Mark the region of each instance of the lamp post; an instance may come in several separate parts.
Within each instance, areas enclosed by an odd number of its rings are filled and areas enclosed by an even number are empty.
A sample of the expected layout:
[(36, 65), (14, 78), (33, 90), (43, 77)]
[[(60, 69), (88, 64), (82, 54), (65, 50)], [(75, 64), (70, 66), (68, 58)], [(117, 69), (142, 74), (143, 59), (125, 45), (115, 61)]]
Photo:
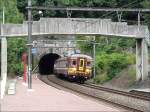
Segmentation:
[[(32, 89), (32, 81), (31, 68), (31, 42), (32, 28), (32, 22), (31, 15), (32, 17), (31, 13), (31, 9), (29, 8), (28, 9), (28, 45), (27, 43), (28, 47), (28, 89)], [(32, 7), (31, 6), (31, 0), (28, 0), (28, 7)]]
[(93, 76), (95, 79), (96, 74), (95, 73), (95, 35), (93, 38)]
[(5, 22), (5, 8), (3, 6), (3, 25)]

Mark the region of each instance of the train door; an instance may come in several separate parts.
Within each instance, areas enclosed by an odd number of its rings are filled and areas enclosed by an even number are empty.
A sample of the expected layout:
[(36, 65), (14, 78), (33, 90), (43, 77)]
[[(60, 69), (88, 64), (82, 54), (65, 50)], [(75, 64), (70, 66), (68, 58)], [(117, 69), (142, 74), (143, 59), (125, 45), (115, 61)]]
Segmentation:
[(86, 59), (84, 58), (78, 58), (78, 63), (77, 70), (80, 71), (84, 72), (86, 69)]

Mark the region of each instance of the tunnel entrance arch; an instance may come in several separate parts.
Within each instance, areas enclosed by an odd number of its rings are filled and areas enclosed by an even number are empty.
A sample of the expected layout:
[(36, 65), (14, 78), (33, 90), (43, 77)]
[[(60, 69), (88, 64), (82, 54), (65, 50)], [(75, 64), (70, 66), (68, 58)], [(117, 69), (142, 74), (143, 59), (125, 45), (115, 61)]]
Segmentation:
[(39, 69), (39, 73), (42, 75), (52, 74), (54, 71), (54, 65), (55, 61), (61, 57), (61, 56), (55, 53), (50, 53), (43, 55), (40, 60), (38, 64)]

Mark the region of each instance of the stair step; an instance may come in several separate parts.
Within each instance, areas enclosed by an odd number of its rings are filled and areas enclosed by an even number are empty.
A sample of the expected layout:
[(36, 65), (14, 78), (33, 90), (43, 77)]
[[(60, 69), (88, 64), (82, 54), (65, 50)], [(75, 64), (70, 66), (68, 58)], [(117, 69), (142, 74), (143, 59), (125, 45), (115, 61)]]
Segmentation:
[(12, 95), (16, 93), (16, 80), (12, 80), (14, 81), (11, 81), (8, 87), (8, 95)]

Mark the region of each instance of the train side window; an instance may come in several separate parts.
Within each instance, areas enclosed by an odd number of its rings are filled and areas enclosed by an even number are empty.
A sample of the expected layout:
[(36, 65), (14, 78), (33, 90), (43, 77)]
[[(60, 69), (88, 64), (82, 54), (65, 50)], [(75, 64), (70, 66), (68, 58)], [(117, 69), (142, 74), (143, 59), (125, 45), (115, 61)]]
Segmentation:
[(64, 59), (62, 62), (62, 66), (63, 68), (66, 67)]
[(68, 63), (66, 63), (66, 67), (68, 67)]
[(72, 63), (72, 65), (76, 65), (76, 60), (73, 60)]
[(91, 66), (91, 62), (87, 62), (87, 66)]

